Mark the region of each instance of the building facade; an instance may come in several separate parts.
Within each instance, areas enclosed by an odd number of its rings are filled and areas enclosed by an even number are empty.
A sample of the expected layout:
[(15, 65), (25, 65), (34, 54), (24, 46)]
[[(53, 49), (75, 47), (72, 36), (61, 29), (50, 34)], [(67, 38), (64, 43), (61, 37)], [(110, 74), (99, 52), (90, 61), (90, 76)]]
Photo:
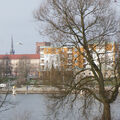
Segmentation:
[[(60, 69), (72, 70), (75, 68), (82, 69), (86, 68), (90, 68), (90, 66), (87, 61), (83, 54), (85, 54), (84, 49), (81, 47), (79, 50), (74, 47), (53, 47), (50, 42), (37, 42), (36, 45), (36, 54), (16, 54), (4, 55), (0, 55), (0, 60), (1, 68), (7, 69), (6, 74), (8, 74), (17, 75), (19, 71), (18, 72), (18, 68), (23, 67), (20, 65), (23, 65), (29, 68), (29, 74), (32, 75), (39, 75), (41, 71), (47, 71), (51, 69), (53, 67), (57, 69), (62, 70)], [(102, 64), (102, 67), (103, 71), (107, 69), (109, 69), (109, 70), (113, 68), (115, 62), (118, 55), (118, 47), (117, 43), (113, 42), (110, 43), (105, 43), (101, 45), (91, 44), (89, 45), (89, 49), (93, 49), (94, 48), (93, 52), (91, 53), (96, 64), (97, 65), (99, 66), (99, 60)], [(88, 70), (88, 72), (87, 74), (91, 74)], [(96, 55), (99, 54), (99, 58), (98, 60), (98, 55)], [(95, 53), (97, 52), (97, 54)], [(85, 74), (87, 73), (83, 73)], [(12, 43), (13, 45), (13, 42)]]
[[(44, 70), (44, 71), (51, 68), (53, 65), (56, 68), (66, 68), (68, 71), (69, 69), (71, 70), (75, 68), (82, 69), (86, 68), (90, 68), (90, 66), (86, 58), (82, 55), (85, 53), (83, 47), (79, 48), (79, 52), (76, 48), (72, 47), (54, 47), (48, 42), (37, 42), (36, 45), (36, 53), (39, 54), (40, 54), (40, 70)], [(99, 66), (100, 62), (102, 65), (102, 69), (103, 71), (107, 70), (111, 70), (112, 69), (114, 65), (116, 60), (117, 48), (117, 44), (114, 42), (106, 42), (100, 45), (95, 44), (91, 44), (89, 45), (89, 49), (94, 49), (91, 54), (92, 54), (94, 62)], [(89, 72), (83, 73), (86, 74), (93, 74), (88, 71)]]
[[(27, 75), (38, 75), (39, 73), (40, 57), (40, 55), (38, 54), (16, 54), (14, 55), (0, 55), (0, 62), (1, 70), (3, 70), (3, 73), (10, 75), (17, 76), (19, 74), (20, 70), (24, 70), (23, 69), (29, 74)], [(9, 70), (9, 71), (5, 73), (5, 70)]]
[[(62, 68), (62, 67), (67, 69), (71, 69), (75, 67), (76, 66), (80, 67), (78, 68), (83, 68), (83, 57), (84, 56), (80, 55), (79, 54), (75, 48), (73, 47), (56, 47), (50, 46), (52, 45), (48, 42), (42, 42), (38, 43), (37, 41), (36, 46), (36, 51), (37, 55), (39, 52), (40, 56), (40, 66), (41, 70), (44, 70), (51, 69), (52, 65), (53, 66), (56, 68)], [(83, 50), (84, 49), (80, 48), (81, 52), (83, 52)]]

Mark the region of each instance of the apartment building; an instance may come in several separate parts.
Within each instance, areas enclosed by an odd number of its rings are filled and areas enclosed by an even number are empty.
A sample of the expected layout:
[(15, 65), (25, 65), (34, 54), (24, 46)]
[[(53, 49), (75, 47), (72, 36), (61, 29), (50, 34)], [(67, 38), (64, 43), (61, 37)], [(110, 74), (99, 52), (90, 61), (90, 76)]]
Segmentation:
[[(115, 67), (116, 57), (117, 59), (116, 55), (118, 51), (117, 48), (117, 43), (113, 42), (104, 42), (104, 43), (99, 45), (95, 44), (91, 44), (89, 49), (93, 48), (94, 45), (94, 49), (91, 54), (92, 54), (93, 58), (93, 60), (95, 63), (100, 69), (100, 66), (103, 73), (104, 74), (108, 76), (113, 73), (114, 65)], [(84, 68), (91, 68), (91, 67), (87, 61), (86, 58), (82, 58), (84, 59)], [(83, 74), (87, 75), (91, 75), (93, 73), (89, 71), (88, 71)]]
[[(63, 69), (61, 68), (71, 69), (75, 67), (76, 66), (80, 67), (78, 68), (83, 68), (83, 57), (84, 56), (80, 55), (79, 54), (75, 48), (73, 47), (54, 47), (49, 43), (51, 42), (40, 42), (38, 43), (37, 41), (36, 46), (36, 51), (37, 55), (39, 52), (40, 56), (40, 66), (41, 70), (45, 70), (50, 69), (53, 65), (56, 68)], [(84, 51), (82, 50), (84, 49), (80, 48), (82, 52)]]
[[(81, 46), (80, 50), (82, 54), (80, 54), (76, 48), (72, 47), (54, 47), (49, 43), (51, 42), (37, 42), (36, 45), (36, 53), (39, 53), (40, 55), (40, 66), (41, 70), (46, 70), (51, 68), (52, 66), (52, 65), (56, 68), (66, 68), (68, 70), (74, 68), (82, 69), (85, 68), (90, 68), (90, 66), (87, 61), (85, 57), (83, 57), (84, 51), (84, 50)], [(93, 59), (97, 65), (99, 65), (99, 61), (97, 60), (101, 60), (100, 61), (102, 65), (102, 69), (103, 71), (108, 69), (108, 70), (112, 69), (115, 63), (116, 59), (117, 44), (114, 42), (106, 42), (100, 45), (95, 44), (91, 44), (89, 45), (89, 49), (93, 48), (94, 45), (94, 49), (96, 52), (91, 53), (93, 57)], [(85, 73), (83, 74), (92, 74), (89, 71)], [(97, 55), (96, 53), (97, 51)], [(98, 58), (99, 55), (99, 59)]]

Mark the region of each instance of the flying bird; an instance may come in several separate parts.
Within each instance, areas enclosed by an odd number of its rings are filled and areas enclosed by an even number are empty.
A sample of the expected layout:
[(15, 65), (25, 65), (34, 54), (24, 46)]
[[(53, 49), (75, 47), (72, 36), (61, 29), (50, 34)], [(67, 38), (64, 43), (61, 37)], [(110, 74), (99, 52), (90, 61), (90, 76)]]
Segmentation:
[(16, 43), (19, 45), (23, 45), (23, 43), (21, 42)]

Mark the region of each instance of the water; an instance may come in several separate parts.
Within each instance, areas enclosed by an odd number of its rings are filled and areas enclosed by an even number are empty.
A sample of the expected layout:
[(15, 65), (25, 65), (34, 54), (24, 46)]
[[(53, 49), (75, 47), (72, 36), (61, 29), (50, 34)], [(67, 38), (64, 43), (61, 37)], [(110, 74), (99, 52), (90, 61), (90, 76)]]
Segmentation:
[[(47, 98), (46, 95), (40, 94), (17, 94), (16, 96), (12, 95), (9, 95), (7, 99), (8, 99), (9, 102), (11, 102), (11, 104), (8, 103), (8, 106), (7, 104), (1, 109), (0, 110), (0, 120), (47, 120), (77, 120), (77, 117), (70, 113), (72, 112), (67, 112), (70, 114), (67, 114), (65, 112), (70, 110), (69, 106), (67, 109), (67, 106), (65, 111), (65, 109), (60, 111), (61, 114), (59, 115), (58, 119), (52, 118), (50, 119), (50, 115), (48, 115), (48, 103), (49, 103)], [(117, 118), (113, 120), (120, 120), (120, 95), (117, 100), (114, 104), (110, 105), (112, 106), (112, 115), (114, 112), (114, 116)], [(96, 114), (97, 112), (97, 110), (95, 109), (93, 109), (93, 114)], [(78, 120), (86, 120), (82, 118), (81, 118)], [(75, 110), (78, 107), (78, 102), (77, 104)], [(67, 117), (66, 118), (62, 116), (66, 116), (64, 115), (66, 114)], [(77, 112), (75, 111), (75, 115), (77, 115)], [(92, 120), (92, 118), (89, 118), (89, 120)], [(6, 110), (5, 111), (1, 111), (4, 110)], [(4, 109), (9, 109), (7, 110)]]
[[(10, 102), (12, 103), (5, 107), (9, 109), (9, 110), (1, 112), (0, 113), (0, 120), (17, 120), (17, 118), (19, 118), (18, 120), (22, 120), (22, 117), (25, 116), (29, 117), (30, 119), (31, 120), (44, 120), (46, 117), (46, 97), (44, 95), (36, 94), (29, 94), (23, 95), (25, 94), (19, 94), (19, 95), (17, 94), (16, 96), (12, 95), (8, 96), (9, 101), (12, 101)], [(25, 120), (27, 120), (26, 118)], [(14, 104), (16, 105), (13, 105)]]

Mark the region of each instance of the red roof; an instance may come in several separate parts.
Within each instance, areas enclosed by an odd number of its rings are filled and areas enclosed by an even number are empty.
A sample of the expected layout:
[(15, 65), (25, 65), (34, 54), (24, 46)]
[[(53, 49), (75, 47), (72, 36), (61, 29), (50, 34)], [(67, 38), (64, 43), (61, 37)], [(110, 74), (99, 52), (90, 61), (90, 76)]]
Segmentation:
[(4, 58), (13, 59), (40, 59), (40, 54), (17, 54), (13, 55), (0, 55), (0, 59), (6, 59)]

